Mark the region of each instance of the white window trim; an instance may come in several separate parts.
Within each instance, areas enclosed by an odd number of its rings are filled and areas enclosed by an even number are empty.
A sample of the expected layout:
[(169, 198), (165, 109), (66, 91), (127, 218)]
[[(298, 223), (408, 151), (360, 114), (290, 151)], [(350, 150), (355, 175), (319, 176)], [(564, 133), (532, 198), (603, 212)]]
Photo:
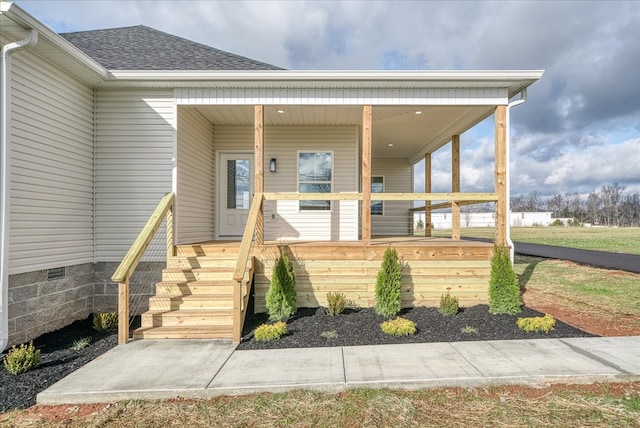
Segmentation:
[[(331, 153), (331, 194), (334, 190), (335, 174), (335, 159), (334, 150), (325, 150), (319, 149), (313, 150), (297, 150), (296, 161), (296, 179), (297, 183), (296, 187), (296, 191), (300, 194), (300, 153), (309, 153), (313, 154), (322, 153)], [(331, 213), (333, 210), (333, 201), (329, 200), (329, 210), (318, 210), (310, 209), (304, 210), (300, 209), (300, 201), (298, 201), (297, 207), (298, 213)], [(322, 200), (320, 197), (318, 200)]]

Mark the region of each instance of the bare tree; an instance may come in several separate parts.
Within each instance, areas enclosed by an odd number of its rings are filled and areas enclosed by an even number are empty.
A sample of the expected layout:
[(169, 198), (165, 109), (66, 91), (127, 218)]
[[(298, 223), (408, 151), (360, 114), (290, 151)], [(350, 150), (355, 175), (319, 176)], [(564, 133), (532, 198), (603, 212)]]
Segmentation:
[(611, 185), (606, 185), (601, 188), (600, 195), (603, 205), (603, 213), (606, 225), (610, 226), (613, 225), (619, 226), (619, 220), (618, 216), (622, 195), (624, 191), (624, 187), (619, 185), (617, 182)]

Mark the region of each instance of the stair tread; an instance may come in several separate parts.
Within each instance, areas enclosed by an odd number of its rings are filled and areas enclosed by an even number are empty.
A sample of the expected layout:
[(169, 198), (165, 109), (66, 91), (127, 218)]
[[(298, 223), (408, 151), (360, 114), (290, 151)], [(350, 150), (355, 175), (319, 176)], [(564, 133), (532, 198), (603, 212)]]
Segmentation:
[(218, 325), (213, 325), (209, 326), (161, 326), (151, 327), (153, 326), (140, 327), (134, 332), (155, 330), (160, 331), (182, 331), (186, 330), (201, 331), (228, 331), (232, 330), (232, 326)]
[(133, 332), (134, 339), (155, 338), (167, 338), (186, 339), (190, 338), (197, 339), (233, 339), (233, 328), (229, 326), (161, 326), (157, 327), (140, 327)]
[(181, 284), (188, 285), (209, 286), (224, 285), (234, 285), (238, 282), (230, 278), (229, 279), (211, 280), (172, 280), (160, 281), (156, 284), (165, 285), (177, 285)]
[(211, 313), (215, 313), (217, 315), (233, 315), (233, 309), (227, 309), (201, 308), (199, 309), (185, 309), (163, 310), (150, 310), (143, 313), (144, 316), (145, 314), (152, 315), (165, 314), (169, 315), (192, 316), (199, 316), (206, 315)]
[(157, 294), (149, 298), (152, 299), (164, 299), (162, 300), (171, 299), (194, 300), (215, 300), (223, 298), (226, 299), (233, 298), (233, 293), (209, 293), (207, 294), (185, 294), (187, 295), (179, 294)]

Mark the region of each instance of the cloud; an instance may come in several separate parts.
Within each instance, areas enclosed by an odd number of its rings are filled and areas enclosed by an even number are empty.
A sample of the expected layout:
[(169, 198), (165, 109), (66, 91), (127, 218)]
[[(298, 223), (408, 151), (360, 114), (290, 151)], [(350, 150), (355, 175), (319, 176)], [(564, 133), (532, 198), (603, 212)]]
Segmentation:
[[(527, 193), (534, 188), (545, 195), (570, 191), (587, 192), (616, 181), (627, 186), (627, 191), (640, 191), (640, 177), (638, 173), (640, 122), (640, 3), (636, 1), (556, 1), (550, 2), (458, 1), (216, 1), (38, 1), (24, 0), (17, 3), (38, 19), (60, 32), (137, 25), (142, 24), (224, 50), (286, 68), (299, 69), (546, 69), (544, 77), (530, 88), (527, 102), (511, 111), (512, 135), (512, 189), (514, 193)], [(462, 189), (469, 191), (490, 190), (493, 184), (493, 138), (491, 126), (481, 126), (462, 138)], [(450, 187), (450, 164), (444, 147), (434, 157), (434, 191), (448, 191)], [(419, 174), (416, 178), (416, 189), (425, 184)]]

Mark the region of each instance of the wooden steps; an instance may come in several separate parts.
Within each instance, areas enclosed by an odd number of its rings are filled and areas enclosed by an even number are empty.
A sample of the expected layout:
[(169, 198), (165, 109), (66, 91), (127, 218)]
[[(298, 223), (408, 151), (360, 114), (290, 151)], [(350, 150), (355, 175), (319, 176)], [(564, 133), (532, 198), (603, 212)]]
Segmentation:
[(231, 245), (223, 247), (202, 245), (190, 246), (177, 246), (176, 251), (177, 255), (168, 260), (167, 267), (162, 273), (162, 281), (156, 284), (156, 293), (149, 301), (149, 310), (141, 315), (141, 327), (132, 333), (135, 339), (152, 338), (233, 339), (233, 301), (236, 284), (232, 277), (236, 265), (238, 248)]

